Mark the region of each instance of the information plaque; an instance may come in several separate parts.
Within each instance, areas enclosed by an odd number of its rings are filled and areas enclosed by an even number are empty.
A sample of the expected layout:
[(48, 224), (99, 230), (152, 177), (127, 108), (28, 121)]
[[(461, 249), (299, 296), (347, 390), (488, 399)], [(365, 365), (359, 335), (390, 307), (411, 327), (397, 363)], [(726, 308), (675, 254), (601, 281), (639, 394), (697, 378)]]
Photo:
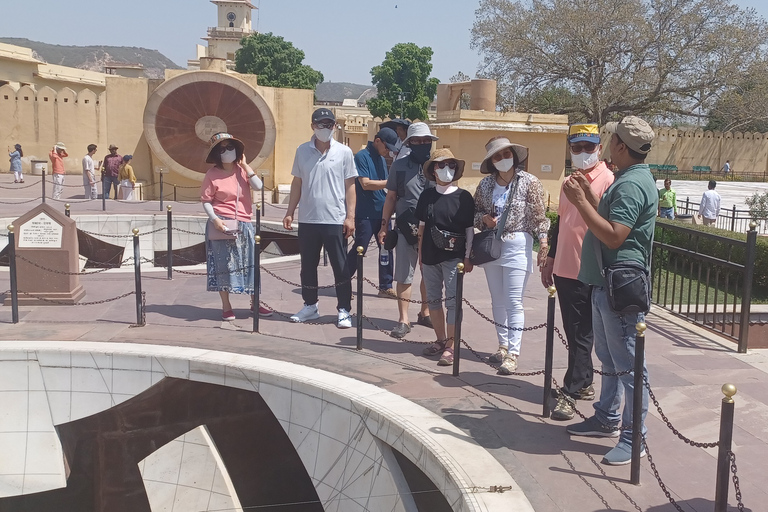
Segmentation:
[(19, 228), (19, 232), (18, 248), (62, 248), (63, 229), (60, 224), (43, 212), (40, 212), (38, 215), (23, 223)]

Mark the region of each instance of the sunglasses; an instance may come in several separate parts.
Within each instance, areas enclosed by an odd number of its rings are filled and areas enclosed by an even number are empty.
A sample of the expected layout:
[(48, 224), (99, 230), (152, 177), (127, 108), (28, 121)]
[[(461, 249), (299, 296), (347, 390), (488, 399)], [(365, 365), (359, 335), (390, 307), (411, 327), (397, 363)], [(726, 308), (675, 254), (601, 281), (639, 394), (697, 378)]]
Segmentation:
[(595, 151), (598, 145), (595, 143), (585, 142), (583, 143), (579, 143), (570, 145), (570, 149), (572, 153), (577, 154), (584, 152), (591, 153)]
[(218, 151), (221, 155), (222, 154), (228, 151), (235, 150), (236, 150), (236, 146), (232, 144), (228, 144), (226, 145), (222, 145), (218, 147)]
[(436, 167), (440, 168), (441, 169), (445, 168), (446, 166), (450, 169), (452, 170), (456, 170), (458, 166), (457, 162), (448, 160), (450, 161), (445, 161), (435, 162)]
[(315, 125), (319, 128), (328, 129), (332, 129), (335, 125), (335, 123), (331, 121), (319, 121), (321, 122), (316, 122)]

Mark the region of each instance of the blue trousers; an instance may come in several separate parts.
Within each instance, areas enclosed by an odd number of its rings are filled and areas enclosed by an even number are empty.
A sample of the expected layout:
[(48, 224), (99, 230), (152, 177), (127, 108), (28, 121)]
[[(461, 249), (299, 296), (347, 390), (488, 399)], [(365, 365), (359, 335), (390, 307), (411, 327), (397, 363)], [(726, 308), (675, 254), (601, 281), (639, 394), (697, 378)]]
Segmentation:
[(118, 191), (119, 177), (113, 176), (107, 174), (103, 178), (103, 194), (106, 199), (109, 199), (112, 187), (114, 185), (114, 199), (118, 199)]
[[(636, 324), (644, 321), (644, 313), (617, 314), (610, 309), (606, 288), (595, 286), (592, 290), (592, 318), (595, 353), (601, 363), (603, 372), (615, 373), (633, 369), (635, 356)], [(594, 404), (595, 416), (603, 425), (614, 427), (621, 425), (631, 427), (633, 410), (634, 375), (631, 373), (619, 376), (602, 376), (600, 399)], [(642, 434), (646, 433), (645, 419), (648, 411), (648, 391), (644, 388), (642, 404)], [(631, 444), (632, 430), (621, 430), (621, 441)], [(644, 377), (649, 376), (645, 365), (643, 369)], [(624, 402), (623, 409), (621, 409), (622, 397)]]
[[(347, 256), (347, 265), (350, 271), (351, 276), (355, 275), (357, 268), (357, 246), (363, 246), (365, 255), (366, 254), (371, 238), (377, 236), (381, 226), (382, 219), (358, 219), (355, 225), (355, 238), (354, 243)], [(377, 258), (377, 262), (379, 279), (379, 289), (391, 289), (393, 285), (393, 252), (389, 251), (389, 260), (387, 265), (380, 265), (380, 258)], [(376, 237), (378, 247), (380, 254), (384, 249)]]

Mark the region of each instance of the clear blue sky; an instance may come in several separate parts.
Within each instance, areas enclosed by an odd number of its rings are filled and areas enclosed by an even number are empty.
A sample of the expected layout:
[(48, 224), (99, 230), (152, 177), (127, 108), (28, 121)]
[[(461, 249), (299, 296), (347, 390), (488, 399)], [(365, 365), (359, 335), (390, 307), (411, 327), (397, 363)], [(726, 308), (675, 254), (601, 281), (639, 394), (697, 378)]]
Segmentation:
[[(433, 76), (445, 82), (459, 70), (473, 77), (480, 59), (477, 53), (469, 49), (470, 32), (479, 1), (475, 0), (311, 0), (250, 0), (261, 8), (254, 12), (254, 26), (258, 18), (258, 30), (282, 36), (306, 53), (305, 62), (323, 73), (326, 81), (370, 84), (370, 69), (382, 61), (386, 52), (397, 43), (411, 42), (434, 49)], [(0, 17), (0, 37), (21, 37), (53, 44), (70, 45), (105, 45), (134, 46), (158, 50), (184, 68), (188, 59), (195, 57), (195, 45), (200, 43), (208, 27), (216, 24), (216, 7), (207, 0), (66, 0), (38, 0), (29, 2), (17, 2)], [(763, 17), (768, 18), (768, 2), (764, 0), (736, 0), (737, 5), (755, 8)]]

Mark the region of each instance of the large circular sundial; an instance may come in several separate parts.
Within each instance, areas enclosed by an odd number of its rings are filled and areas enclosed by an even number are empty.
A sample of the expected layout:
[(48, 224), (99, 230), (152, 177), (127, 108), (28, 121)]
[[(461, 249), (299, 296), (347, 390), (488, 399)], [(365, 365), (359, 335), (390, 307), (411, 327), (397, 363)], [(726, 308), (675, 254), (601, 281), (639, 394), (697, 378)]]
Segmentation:
[(274, 118), (268, 105), (253, 87), (238, 78), (222, 73), (206, 71), (197, 71), (184, 73), (165, 82), (154, 91), (147, 104), (144, 114), (144, 132), (151, 150), (172, 170), (192, 179), (201, 180), (210, 165), (205, 163), (209, 148), (208, 141), (213, 134), (225, 131), (243, 141), (246, 149), (245, 153), (250, 165), (256, 168), (269, 157), (274, 147), (276, 131)]

